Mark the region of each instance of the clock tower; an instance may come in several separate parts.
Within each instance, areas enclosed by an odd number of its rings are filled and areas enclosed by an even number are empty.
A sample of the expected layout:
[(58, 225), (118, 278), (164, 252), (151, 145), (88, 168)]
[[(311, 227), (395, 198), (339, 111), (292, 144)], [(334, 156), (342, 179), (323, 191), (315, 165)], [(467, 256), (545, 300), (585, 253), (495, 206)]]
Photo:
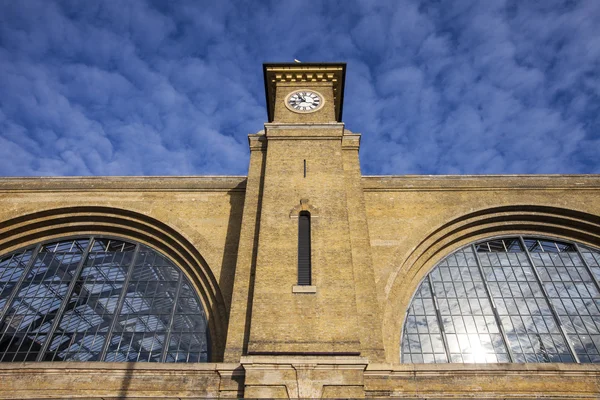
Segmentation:
[(290, 356), (296, 357), (303, 366), (307, 357), (317, 364), (345, 363), (359, 369), (368, 361), (383, 361), (383, 352), (378, 304), (375, 288), (358, 155), (360, 136), (347, 130), (342, 121), (345, 63), (264, 64), (264, 72), (268, 117), (264, 131), (249, 136), (251, 156), (232, 305), (226, 359), (234, 360), (245, 355), (246, 385), (251, 381), (253, 366), (268, 361), (276, 364), (279, 356), (286, 356), (284, 363), (290, 364)]
[(268, 116), (269, 123), (324, 123), (341, 122), (342, 118), (345, 72), (345, 64), (263, 64)]

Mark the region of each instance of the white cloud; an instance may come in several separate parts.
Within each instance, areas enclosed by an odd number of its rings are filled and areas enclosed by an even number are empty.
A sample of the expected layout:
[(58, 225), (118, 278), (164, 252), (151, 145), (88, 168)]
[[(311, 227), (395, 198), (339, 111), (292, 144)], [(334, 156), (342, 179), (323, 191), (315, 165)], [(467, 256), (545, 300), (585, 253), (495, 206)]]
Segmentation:
[(275, 61), (346, 61), (348, 66), (344, 120), (350, 130), (363, 133), (362, 173), (559, 173), (600, 172), (597, 154), (600, 143), (600, 24), (600, 3), (594, 0), (576, 2), (458, 1), (443, 4), (428, 1), (316, 3), (310, 9), (295, 1), (274, 1), (251, 4), (224, 1), (209, 5), (191, 1), (157, 3), (141, 0), (94, 3), (25, 0), (0, 4), (0, 175), (246, 174), (248, 155), (246, 135), (259, 130), (266, 119), (261, 63)]

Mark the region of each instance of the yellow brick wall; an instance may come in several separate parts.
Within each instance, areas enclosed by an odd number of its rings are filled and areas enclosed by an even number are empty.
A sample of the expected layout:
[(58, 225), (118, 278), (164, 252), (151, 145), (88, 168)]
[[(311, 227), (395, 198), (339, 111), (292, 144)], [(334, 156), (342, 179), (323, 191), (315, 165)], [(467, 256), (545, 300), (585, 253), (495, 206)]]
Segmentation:
[(368, 225), (378, 298), (383, 314), (383, 337), (388, 362), (399, 362), (399, 347), (403, 321), (409, 302), (421, 279), (444, 257), (460, 247), (477, 240), (498, 235), (523, 234), (544, 235), (578, 241), (600, 247), (600, 232), (597, 220), (600, 213), (600, 177), (596, 176), (409, 176), (393, 177), (363, 177)]
[(74, 177), (70, 178), (5, 178), (0, 181), (0, 255), (30, 244), (69, 235), (105, 234), (143, 242), (164, 253), (180, 266), (196, 286), (209, 319), (213, 347), (212, 354), (216, 360), (222, 359), (232, 293), (245, 190), (246, 177), (196, 178), (147, 177), (143, 178)]

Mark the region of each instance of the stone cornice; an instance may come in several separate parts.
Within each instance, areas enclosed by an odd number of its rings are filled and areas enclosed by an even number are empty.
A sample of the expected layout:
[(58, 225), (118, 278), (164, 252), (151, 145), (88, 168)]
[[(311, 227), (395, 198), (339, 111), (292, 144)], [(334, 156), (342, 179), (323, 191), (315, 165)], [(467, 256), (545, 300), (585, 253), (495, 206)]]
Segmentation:
[(342, 138), (342, 148), (346, 150), (358, 150), (360, 146), (361, 135), (359, 134), (349, 133), (345, 133)]
[(542, 190), (600, 190), (600, 175), (437, 175), (407, 175), (403, 176), (363, 176), (361, 181), (365, 192), (420, 191), (469, 191)]
[[(114, 177), (0, 177), (0, 192), (65, 191), (136, 191), (159, 192), (169, 191), (244, 192), (247, 178), (243, 176), (118, 176)], [(417, 175), (391, 176), (362, 176), (363, 189), (368, 192), (405, 191), (519, 190), (600, 190), (600, 175), (438, 175)], [(259, 146), (264, 146), (261, 139)]]
[(340, 140), (347, 134), (344, 132), (352, 133), (345, 129), (344, 123), (333, 122), (331, 123), (265, 123), (265, 135), (268, 140), (309, 140), (313, 139), (322, 140)]
[(300, 130), (305, 129), (342, 129), (342, 132), (345, 128), (345, 124), (340, 122), (322, 123), (282, 123), (273, 122), (269, 123), (264, 123), (265, 131), (272, 130), (282, 129), (283, 130), (296, 129)]
[(139, 176), (120, 176), (116, 177), (32, 177), (16, 178), (10, 177), (0, 178), (0, 193), (7, 192), (36, 192), (45, 191), (60, 192), (85, 191), (90, 192), (94, 191), (145, 192), (166, 192), (173, 191), (196, 192), (244, 192), (247, 178), (243, 176), (204, 176), (200, 177), (188, 176), (178, 176), (174, 177), (160, 176), (143, 177)]
[(262, 151), (266, 150), (267, 146), (266, 135), (265, 137), (264, 131), (262, 131), (256, 134), (249, 134), (248, 136), (248, 140), (250, 151)]

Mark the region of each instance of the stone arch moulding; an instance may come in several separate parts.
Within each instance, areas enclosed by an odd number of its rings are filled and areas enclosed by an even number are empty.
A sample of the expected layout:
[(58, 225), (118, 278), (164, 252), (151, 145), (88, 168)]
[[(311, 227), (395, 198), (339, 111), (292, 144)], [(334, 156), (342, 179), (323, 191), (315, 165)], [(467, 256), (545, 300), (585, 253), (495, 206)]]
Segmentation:
[(575, 241), (600, 248), (600, 216), (574, 210), (556, 207), (529, 205), (516, 205), (489, 208), (477, 211), (456, 218), (434, 229), (407, 255), (397, 255), (394, 259), (401, 260), (395, 267), (386, 284), (383, 320), (383, 334), (387, 362), (399, 363), (401, 335), (406, 311), (412, 297), (423, 277), (439, 262), (447, 255), (470, 243), (491, 237), (516, 234), (544, 236)]
[(207, 316), (210, 339), (211, 362), (221, 361), (223, 357), (227, 327), (227, 311), (218, 282), (204, 259), (194, 245), (180, 233), (163, 222), (143, 214), (118, 208), (93, 206), (80, 206), (45, 210), (24, 215), (0, 222), (0, 255), (4, 254), (35, 243), (66, 237), (91, 234), (113, 236), (131, 240), (146, 244), (159, 251), (172, 260), (185, 273), (196, 288)]
[(297, 219), (301, 211), (308, 211), (312, 218), (318, 217), (319, 213), (318, 208), (312, 205), (308, 199), (302, 198), (304, 199), (300, 199), (300, 203), (291, 209), (289, 215), (290, 219)]

